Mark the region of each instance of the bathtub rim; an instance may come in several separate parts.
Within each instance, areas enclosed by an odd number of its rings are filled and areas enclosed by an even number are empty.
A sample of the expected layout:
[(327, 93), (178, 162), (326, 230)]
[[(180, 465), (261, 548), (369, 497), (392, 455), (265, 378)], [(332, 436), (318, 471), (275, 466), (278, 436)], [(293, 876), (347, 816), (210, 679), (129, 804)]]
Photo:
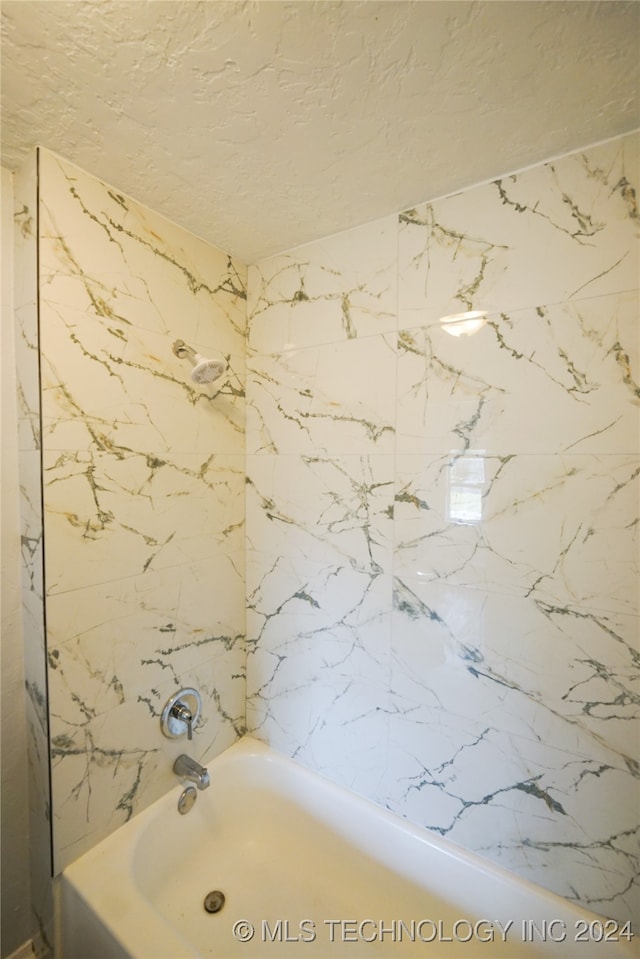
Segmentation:
[[(165, 814), (177, 817), (177, 799), (184, 786), (178, 781), (175, 786), (66, 867), (59, 878), (63, 912), (65, 895), (75, 897), (97, 916), (120, 948), (136, 957), (145, 953), (137, 951), (141, 946), (156, 959), (173, 959), (177, 956), (197, 956), (192, 943), (181, 935), (168, 918), (158, 912), (135, 881), (136, 835)], [(387, 823), (408, 841), (422, 846), (470, 870), (475, 876), (497, 882), (515, 895), (529, 897), (544, 907), (549, 917), (561, 914), (571, 922), (583, 919), (589, 922), (603, 917), (457, 844), (450, 839), (403, 818), (375, 802), (352, 791), (294, 760), (253, 736), (246, 734), (207, 763), (214, 791), (217, 773), (229, 765), (242, 764), (251, 759), (259, 759), (271, 772), (286, 771), (285, 780), (294, 782), (300, 795), (316, 782), (319, 792), (349, 806), (355, 804), (363, 810), (362, 820), (372, 817)], [(125, 899), (116, 899), (116, 910), (106, 908), (101, 896), (104, 887), (111, 889), (110, 882)], [(619, 941), (613, 944), (612, 959), (636, 956), (631, 943)], [(328, 805), (317, 810), (304, 807), (314, 818), (319, 811), (321, 820), (330, 828), (334, 828), (336, 820), (326, 813)], [(586, 958), (601, 954), (586, 949), (579, 954)], [(275, 794), (291, 796), (285, 789), (273, 788)], [(350, 844), (358, 848), (359, 844), (349, 839)], [(96, 875), (102, 880), (96, 885)]]

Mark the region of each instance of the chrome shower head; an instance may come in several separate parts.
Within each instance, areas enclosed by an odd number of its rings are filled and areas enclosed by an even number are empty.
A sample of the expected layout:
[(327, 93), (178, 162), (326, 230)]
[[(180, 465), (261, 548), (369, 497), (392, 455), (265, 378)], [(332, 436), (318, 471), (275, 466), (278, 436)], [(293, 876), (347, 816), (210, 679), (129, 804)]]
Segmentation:
[(176, 340), (173, 345), (173, 353), (180, 358), (189, 357), (194, 366), (190, 376), (193, 382), (203, 385), (213, 382), (222, 376), (225, 372), (227, 368), (227, 364), (222, 360), (207, 359), (195, 351), (182, 340)]
[(212, 382), (221, 377), (225, 372), (227, 367), (224, 361), (209, 359), (204, 358), (197, 353), (195, 357), (196, 363), (191, 373), (191, 378), (195, 383), (202, 384), (207, 384)]

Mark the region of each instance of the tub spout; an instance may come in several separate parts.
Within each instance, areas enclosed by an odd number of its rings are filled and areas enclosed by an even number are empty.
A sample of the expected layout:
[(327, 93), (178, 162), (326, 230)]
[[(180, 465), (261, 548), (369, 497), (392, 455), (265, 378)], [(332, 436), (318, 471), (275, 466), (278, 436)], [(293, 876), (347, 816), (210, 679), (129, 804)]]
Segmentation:
[(210, 784), (210, 777), (207, 769), (185, 754), (181, 754), (176, 760), (172, 769), (178, 777), (194, 782), (199, 790), (207, 789)]

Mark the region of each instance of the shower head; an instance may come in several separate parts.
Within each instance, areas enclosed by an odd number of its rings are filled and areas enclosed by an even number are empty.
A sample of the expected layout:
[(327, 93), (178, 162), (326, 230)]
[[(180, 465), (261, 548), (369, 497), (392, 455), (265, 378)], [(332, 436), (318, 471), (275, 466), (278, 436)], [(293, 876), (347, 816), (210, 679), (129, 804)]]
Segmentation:
[(195, 383), (202, 384), (207, 384), (214, 381), (224, 374), (226, 370), (226, 363), (223, 361), (208, 359), (196, 354), (195, 358), (196, 362), (191, 374), (191, 378)]
[(191, 375), (192, 381), (201, 385), (210, 383), (216, 380), (223, 375), (227, 368), (227, 364), (222, 360), (218, 360), (208, 359), (197, 353), (189, 346), (181, 340), (176, 340), (173, 345), (173, 352), (180, 358), (189, 357), (194, 366)]

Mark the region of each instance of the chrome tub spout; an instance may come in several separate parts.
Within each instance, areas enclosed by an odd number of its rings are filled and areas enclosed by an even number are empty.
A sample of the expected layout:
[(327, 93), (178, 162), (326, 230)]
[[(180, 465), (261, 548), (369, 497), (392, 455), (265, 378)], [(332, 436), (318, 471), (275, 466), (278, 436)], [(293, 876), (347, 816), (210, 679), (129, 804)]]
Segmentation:
[(209, 787), (210, 783), (210, 777), (207, 769), (185, 754), (181, 754), (176, 760), (173, 767), (174, 773), (179, 777), (193, 782), (199, 790), (203, 790)]

